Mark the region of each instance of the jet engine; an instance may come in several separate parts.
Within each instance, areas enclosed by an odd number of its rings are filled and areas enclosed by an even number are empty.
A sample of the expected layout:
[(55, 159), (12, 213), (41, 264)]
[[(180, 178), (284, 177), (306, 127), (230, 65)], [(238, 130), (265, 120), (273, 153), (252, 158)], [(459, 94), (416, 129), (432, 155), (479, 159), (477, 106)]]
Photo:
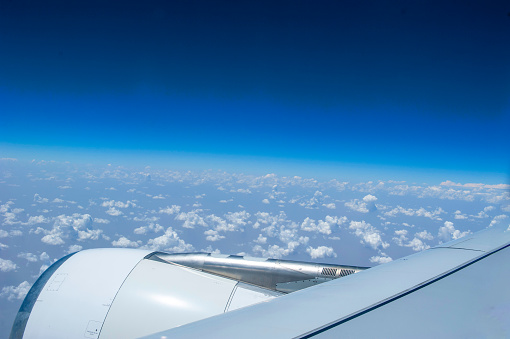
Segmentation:
[(32, 287), (22, 303), (12, 328), (10, 338), (136, 338), (165, 330), (260, 302), (267, 302), (284, 294), (360, 271), (365, 267), (346, 266), (201, 253), (176, 254), (130, 249), (93, 249), (70, 254), (56, 262), (43, 273)]

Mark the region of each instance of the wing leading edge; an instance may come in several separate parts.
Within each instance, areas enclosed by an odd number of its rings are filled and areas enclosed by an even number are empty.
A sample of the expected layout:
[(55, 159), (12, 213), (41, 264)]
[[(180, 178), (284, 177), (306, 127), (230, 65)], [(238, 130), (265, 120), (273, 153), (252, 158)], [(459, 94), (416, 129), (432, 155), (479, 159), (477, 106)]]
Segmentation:
[(510, 276), (510, 229), (494, 227), (464, 238), (349, 276), (299, 291), (265, 302), (155, 334), (146, 338), (195, 338), (200, 336), (234, 338), (241, 336), (245, 338), (274, 337), (284, 338), (341, 337), (369, 338), (376, 337), (474, 337), (510, 337), (510, 292), (507, 286)]

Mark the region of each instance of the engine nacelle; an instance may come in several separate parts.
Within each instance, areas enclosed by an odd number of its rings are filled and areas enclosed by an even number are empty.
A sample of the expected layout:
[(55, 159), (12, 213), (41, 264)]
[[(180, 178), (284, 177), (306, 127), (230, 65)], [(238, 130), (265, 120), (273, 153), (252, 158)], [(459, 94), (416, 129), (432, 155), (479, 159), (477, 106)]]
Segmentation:
[(10, 338), (134, 338), (147, 335), (276, 297), (279, 293), (197, 270), (173, 264), (150, 259), (150, 251), (127, 249), (96, 249), (82, 251), (63, 258), (50, 267), (36, 282), (25, 299), (15, 319)]
[(27, 295), (15, 319), (10, 338), (135, 338), (145, 336), (274, 298), (284, 294), (357, 272), (366, 268), (348, 266), (211, 254), (207, 253), (172, 254), (130, 249), (92, 249), (71, 254), (56, 262), (41, 275)]

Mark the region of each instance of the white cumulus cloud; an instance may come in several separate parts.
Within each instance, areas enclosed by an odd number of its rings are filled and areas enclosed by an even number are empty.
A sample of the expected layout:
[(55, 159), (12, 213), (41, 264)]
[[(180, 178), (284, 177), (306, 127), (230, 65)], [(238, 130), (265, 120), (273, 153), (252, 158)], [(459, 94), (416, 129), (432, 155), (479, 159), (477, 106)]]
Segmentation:
[(454, 225), (453, 223), (449, 221), (445, 221), (444, 226), (440, 227), (438, 233), (438, 237), (441, 241), (442, 242), (447, 242), (451, 240), (455, 240), (465, 236), (472, 233), (469, 230), (468, 231), (462, 232), (459, 230), (455, 229)]
[(223, 236), (218, 233), (218, 231), (214, 230), (211, 229), (204, 232), (204, 233), (206, 236), (206, 240), (208, 241), (212, 241), (212, 242), (220, 240), (226, 237), (224, 236)]
[(114, 207), (110, 207), (105, 213), (106, 213), (112, 216), (119, 216), (123, 214), (123, 212), (119, 210)]
[(115, 247), (124, 247), (122, 248), (130, 247), (135, 248), (139, 246), (140, 245), (138, 242), (129, 240), (129, 239), (123, 236), (122, 236), (117, 240), (112, 241), (112, 245)]
[(23, 224), (28, 225), (32, 225), (46, 223), (50, 222), (50, 219), (43, 216), (44, 215), (41, 215), (37, 216), (30, 216), (27, 222)]
[(42, 237), (41, 240), (44, 243), (51, 245), (61, 245), (65, 243), (65, 242), (60, 235), (62, 235), (59, 233), (51, 233)]
[(347, 217), (342, 217), (340, 218), (336, 216), (332, 217), (328, 215), (324, 220), (319, 220), (316, 224), (315, 220), (311, 219), (308, 217), (303, 221), (301, 225), (301, 229), (308, 232), (315, 232), (324, 234), (328, 235), (332, 233), (332, 227), (339, 226), (343, 223), (347, 221)]
[(345, 203), (344, 205), (352, 210), (363, 213), (368, 213), (369, 211), (367, 207), (367, 203), (363, 201), (357, 200), (359, 199), (355, 199)]
[(353, 230), (355, 235), (361, 238), (360, 243), (368, 245), (374, 249), (381, 247), (385, 249), (385, 248), (390, 247), (388, 243), (383, 241), (380, 232), (374, 227), (370, 224), (364, 221), (358, 222), (360, 221), (351, 221), (349, 229)]
[(183, 227), (186, 228), (193, 228), (197, 226), (207, 227), (208, 225), (205, 221), (203, 217), (198, 214), (199, 210), (192, 210), (194, 211), (187, 212), (183, 212), (179, 214), (174, 219), (184, 221)]
[(9, 301), (20, 300), (24, 299), (31, 287), (31, 285), (26, 281), (21, 282), (18, 286), (9, 286), (3, 287), (0, 293), (0, 297), (3, 297), (8, 299)]
[(267, 237), (265, 237), (261, 234), (259, 234), (257, 239), (255, 240), (254, 241), (254, 242), (262, 245), (262, 244), (266, 244), (267, 240)]
[(192, 245), (187, 243), (179, 237), (177, 233), (169, 226), (163, 235), (149, 240), (147, 244), (143, 248), (150, 249), (156, 251), (167, 251), (173, 253), (191, 252), (194, 248)]
[(429, 218), (433, 220), (442, 220), (440, 215), (446, 213), (440, 206), (433, 211), (429, 211), (424, 208), (414, 209), (410, 208), (406, 209), (400, 206), (398, 206), (390, 211), (384, 213), (385, 216), (391, 217), (395, 217), (399, 214), (403, 214), (407, 216), (416, 216)]
[(17, 254), (18, 258), (22, 258), (30, 262), (36, 262), (38, 261), (38, 257), (34, 254), (32, 253), (28, 253), (22, 252), (22, 253)]
[(170, 215), (179, 213), (181, 209), (181, 207), (177, 205), (172, 205), (171, 207), (167, 206), (166, 208), (162, 209), (160, 209), (158, 213), (162, 213)]
[(332, 247), (322, 246), (320, 246), (316, 248), (310, 247), (308, 247), (306, 251), (310, 256), (313, 259), (328, 257), (337, 257), (337, 255), (333, 249)]
[(382, 264), (390, 262), (393, 260), (391, 257), (387, 256), (373, 256), (368, 260), (373, 263)]
[(112, 200), (108, 200), (110, 201), (105, 201), (100, 205), (103, 207), (112, 207), (123, 208), (134, 207), (138, 206), (134, 202), (129, 200), (125, 202)]
[(5, 259), (0, 258), (0, 271), (3, 272), (9, 272), (17, 269), (17, 265), (13, 262), (11, 260)]
[(499, 224), (505, 219), (509, 216), (505, 215), (497, 215), (499, 216), (495, 216), (489, 225), (489, 227), (492, 227)]
[(367, 203), (374, 202), (378, 200), (378, 198), (370, 194), (369, 194), (364, 197), (363, 196), (363, 201)]

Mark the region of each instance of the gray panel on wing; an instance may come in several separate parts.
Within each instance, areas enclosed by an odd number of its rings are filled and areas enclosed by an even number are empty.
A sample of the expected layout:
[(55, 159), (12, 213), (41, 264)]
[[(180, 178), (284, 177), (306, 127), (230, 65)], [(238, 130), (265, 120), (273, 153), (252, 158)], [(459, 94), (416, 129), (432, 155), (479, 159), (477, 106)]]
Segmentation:
[(507, 285), (510, 280), (510, 246), (503, 250), (499, 251), (436, 282), (369, 312), (319, 334), (313, 337), (322, 338), (395, 338), (399, 337), (408, 338), (510, 338), (510, 293)]

